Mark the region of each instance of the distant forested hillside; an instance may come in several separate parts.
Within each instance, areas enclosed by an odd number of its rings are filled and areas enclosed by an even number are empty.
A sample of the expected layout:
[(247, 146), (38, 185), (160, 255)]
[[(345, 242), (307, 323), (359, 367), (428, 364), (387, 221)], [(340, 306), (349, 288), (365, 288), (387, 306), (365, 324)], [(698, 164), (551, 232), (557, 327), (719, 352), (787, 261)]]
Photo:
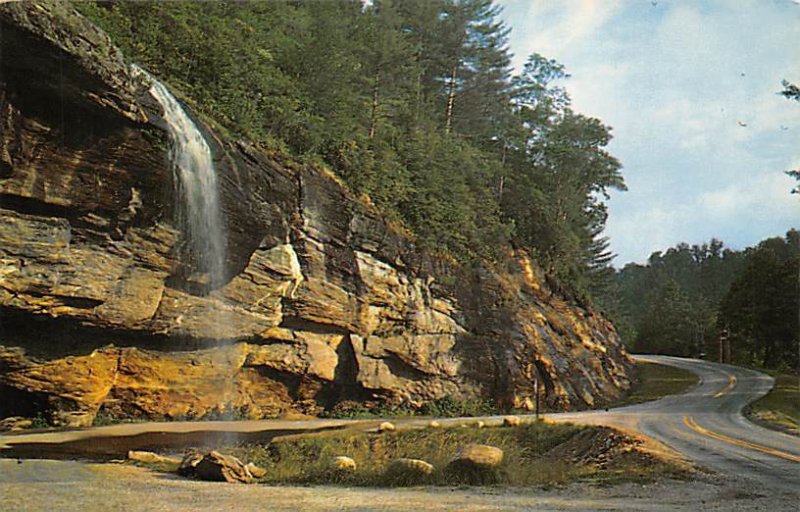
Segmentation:
[(693, 356), (703, 354), (717, 361), (719, 354), (718, 338), (723, 331), (728, 331), (731, 343), (732, 361), (740, 363), (783, 369), (800, 369), (800, 232), (791, 229), (784, 237), (771, 238), (743, 251), (735, 251), (725, 248), (722, 242), (714, 240), (707, 244), (691, 246), (684, 244), (652, 254), (645, 265), (629, 264), (615, 274), (613, 283), (600, 300), (610, 312), (629, 347), (638, 352)]
[(499, 20), (500, 9), (489, 0), (377, 0), (365, 7), (360, 0), (302, 1), (275, 0), (247, 2), (115, 2), (75, 3), (76, 8), (104, 28), (131, 59), (165, 81), (198, 111), (234, 134), (302, 160), (322, 162), (332, 168), (355, 193), (365, 195), (385, 213), (410, 229), (423, 247), (462, 260), (496, 257), (510, 244), (528, 249), (546, 270), (583, 299), (609, 282), (611, 256), (602, 233), (607, 215), (604, 202), (610, 189), (625, 189), (619, 162), (606, 151), (611, 128), (572, 110), (569, 96), (560, 84), (569, 76), (559, 63), (533, 53), (519, 76), (512, 76), (507, 38), (510, 30)]

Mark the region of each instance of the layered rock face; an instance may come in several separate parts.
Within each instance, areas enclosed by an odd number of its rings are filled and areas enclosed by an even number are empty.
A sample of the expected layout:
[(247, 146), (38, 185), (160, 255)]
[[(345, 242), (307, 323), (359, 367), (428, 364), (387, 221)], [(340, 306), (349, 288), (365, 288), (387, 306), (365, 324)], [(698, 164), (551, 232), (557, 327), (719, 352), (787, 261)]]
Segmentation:
[(407, 402), (415, 405), (446, 396), (465, 400), (490, 398), (507, 407), (523, 407), (533, 399), (533, 378), (540, 378), (542, 401), (556, 408), (584, 407), (613, 399), (628, 387), (629, 361), (610, 322), (550, 290), (533, 262), (523, 253), (510, 253), (504, 265), (466, 268), (445, 264), (418, 251), (409, 235), (387, 223), (374, 209), (354, 198), (326, 170), (293, 164), (238, 141), (226, 141), (204, 127), (219, 175), (228, 249), (224, 285), (210, 291), (197, 276), (191, 246), (175, 221), (174, 182), (168, 158), (168, 140), (159, 107), (104, 33), (63, 5), (28, 2), (0, 6), (0, 255), (0, 416), (45, 414), (57, 424), (90, 425), (98, 411), (118, 417), (191, 418), (232, 411), (251, 418), (271, 417), (293, 411), (317, 412), (342, 400)]

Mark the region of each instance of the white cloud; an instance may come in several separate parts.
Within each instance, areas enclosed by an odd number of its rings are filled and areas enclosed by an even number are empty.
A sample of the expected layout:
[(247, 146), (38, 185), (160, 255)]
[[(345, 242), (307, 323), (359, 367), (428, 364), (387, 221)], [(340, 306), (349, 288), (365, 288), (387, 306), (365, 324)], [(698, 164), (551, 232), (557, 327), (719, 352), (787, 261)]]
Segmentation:
[(519, 69), (530, 53), (537, 52), (549, 57), (561, 56), (571, 48), (582, 43), (610, 20), (621, 9), (622, 0), (575, 0), (568, 5), (552, 0), (512, 0), (501, 3), (509, 9), (513, 7), (523, 13), (521, 20), (514, 20), (513, 26), (526, 25), (531, 29), (526, 31), (528, 35), (516, 50), (515, 63)]
[(615, 128), (611, 151), (621, 159), (630, 191), (612, 195), (608, 231), (613, 249), (620, 254), (618, 264), (646, 258), (650, 252), (666, 248), (681, 241), (700, 242), (714, 236), (734, 244), (752, 244), (765, 237), (783, 234), (789, 227), (800, 225), (800, 198), (787, 194), (794, 184), (781, 171), (800, 167), (797, 139), (800, 134), (800, 105), (778, 95), (781, 78), (800, 83), (800, 67), (793, 42), (800, 39), (800, 7), (784, 2), (710, 0), (704, 3), (659, 1), (656, 7), (647, 2), (572, 2), (508, 0), (500, 2), (506, 6), (506, 18), (513, 29), (511, 43), (518, 64), (533, 50), (563, 62), (572, 76), (566, 84), (577, 110), (598, 117)]
[[(679, 242), (700, 243), (716, 237), (739, 249), (751, 245), (768, 236), (781, 236), (791, 225), (791, 218), (800, 221), (800, 198), (789, 193), (794, 184), (792, 179), (778, 171), (762, 175), (754, 175), (751, 179), (729, 184), (719, 189), (706, 192), (679, 202), (663, 201), (623, 216), (610, 215), (608, 230), (611, 237), (619, 242), (615, 249), (624, 254), (636, 254), (635, 260), (641, 262), (653, 252), (665, 249)], [(748, 228), (731, 234), (728, 229), (731, 221)], [(727, 231), (730, 236), (720, 236)], [(628, 259), (618, 262), (624, 264)]]

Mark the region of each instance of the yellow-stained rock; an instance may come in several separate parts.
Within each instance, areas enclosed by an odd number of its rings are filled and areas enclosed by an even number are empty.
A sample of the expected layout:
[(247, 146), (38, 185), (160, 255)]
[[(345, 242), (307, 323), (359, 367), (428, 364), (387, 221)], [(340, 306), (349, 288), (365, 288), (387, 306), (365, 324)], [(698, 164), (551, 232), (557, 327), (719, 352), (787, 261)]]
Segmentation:
[(32, 420), (26, 418), (18, 417), (7, 417), (0, 421), (0, 432), (9, 431), (17, 431), (25, 429), (30, 428), (33, 424)]
[(163, 456), (149, 451), (128, 451), (127, 458), (134, 461), (152, 464), (163, 464), (180, 465), (181, 460), (175, 458)]
[(267, 470), (258, 466), (251, 462), (245, 465), (245, 467), (252, 476), (257, 479), (262, 478), (267, 475)]
[(455, 464), (467, 466), (473, 466), (479, 468), (488, 468), (497, 466), (502, 462), (504, 454), (500, 448), (486, 445), (476, 444), (471, 444), (462, 448), (451, 461), (451, 464)]
[(357, 469), (357, 465), (355, 461), (351, 457), (343, 456), (337, 456), (332, 459), (331, 466), (333, 470), (343, 472), (355, 472)]
[(377, 431), (380, 432), (388, 432), (395, 431), (396, 429), (395, 425), (393, 423), (387, 422), (383, 422), (378, 426)]

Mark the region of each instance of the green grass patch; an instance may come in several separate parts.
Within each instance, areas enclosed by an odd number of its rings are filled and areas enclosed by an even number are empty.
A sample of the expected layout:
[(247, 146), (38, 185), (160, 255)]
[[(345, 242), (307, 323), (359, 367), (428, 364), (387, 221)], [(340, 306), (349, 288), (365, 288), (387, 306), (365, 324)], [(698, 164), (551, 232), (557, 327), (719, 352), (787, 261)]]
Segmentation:
[(699, 382), (699, 377), (693, 372), (675, 367), (648, 362), (640, 361), (635, 363), (634, 372), (634, 383), (627, 397), (612, 404), (613, 407), (625, 406), (659, 399), (667, 395), (680, 394)]
[(800, 376), (773, 373), (775, 380), (775, 385), (769, 393), (749, 406), (746, 413), (753, 419), (768, 426), (796, 435), (800, 435)]
[[(645, 457), (630, 457), (636, 451), (622, 450), (618, 463), (602, 468), (580, 460), (581, 454), (604, 449), (605, 443), (596, 441), (611, 430), (563, 424), (536, 422), (513, 427), (479, 429), (474, 427), (438, 428), (389, 432), (380, 434), (351, 430), (320, 434), (277, 438), (267, 445), (247, 445), (220, 449), (247, 462), (252, 462), (268, 470), (263, 482), (273, 484), (331, 484), (386, 487), (416, 484), (453, 486), (458, 485), (556, 486), (582, 479), (604, 482), (651, 480), (665, 474), (677, 475), (680, 471), (664, 462)], [(472, 443), (483, 444), (498, 447), (504, 451), (503, 463), (491, 470), (475, 472), (447, 466), (461, 448)], [(433, 474), (413, 482), (387, 473), (386, 468), (397, 458), (422, 459), (437, 468)], [(349, 456), (357, 463), (357, 471), (349, 473), (331, 470), (331, 461), (338, 456)], [(589, 430), (597, 431), (587, 436)]]
[(403, 404), (390, 404), (379, 402), (373, 404), (349, 401), (342, 401), (329, 410), (323, 412), (320, 416), (330, 418), (368, 419), (373, 418), (386, 418), (419, 416), (428, 417), (468, 417), (498, 415), (510, 412), (499, 408), (490, 400), (458, 400), (447, 396), (427, 402), (416, 408)]

